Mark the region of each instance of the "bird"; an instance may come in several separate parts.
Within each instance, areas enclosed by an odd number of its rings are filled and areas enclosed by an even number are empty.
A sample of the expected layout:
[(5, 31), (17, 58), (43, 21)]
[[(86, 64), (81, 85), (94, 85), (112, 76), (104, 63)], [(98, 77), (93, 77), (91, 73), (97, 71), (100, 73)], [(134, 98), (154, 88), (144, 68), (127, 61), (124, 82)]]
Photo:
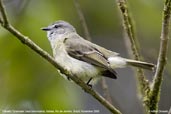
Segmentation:
[(65, 21), (61, 20), (60, 20), (53, 23), (46, 27), (41, 28), (42, 30), (47, 32), (47, 37), (50, 43), (53, 52), (53, 56), (56, 62), (69, 72), (75, 75), (89, 85), (93, 85), (97, 83), (101, 78), (102, 77), (107, 77), (113, 79), (117, 79), (118, 75), (116, 71), (114, 70), (117, 68), (123, 68), (129, 66), (139, 67), (144, 69), (153, 70), (155, 69), (155, 64), (151, 63), (134, 60), (121, 57), (118, 53), (107, 49), (103, 47), (89, 41), (85, 39), (79, 35), (74, 27), (69, 23)]

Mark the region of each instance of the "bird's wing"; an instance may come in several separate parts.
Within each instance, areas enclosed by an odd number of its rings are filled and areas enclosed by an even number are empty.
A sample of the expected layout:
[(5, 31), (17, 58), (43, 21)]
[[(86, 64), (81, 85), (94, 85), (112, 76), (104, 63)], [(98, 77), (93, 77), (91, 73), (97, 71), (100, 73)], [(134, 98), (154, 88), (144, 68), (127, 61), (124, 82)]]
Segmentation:
[[(104, 54), (103, 50), (104, 51), (105, 51), (103, 48), (101, 52), (100, 50), (96, 48), (97, 44), (96, 46), (92, 45), (91, 44), (91, 43), (81, 38), (65, 38), (64, 42), (65, 44), (67, 53), (72, 57), (86, 62), (97, 66), (105, 69), (110, 71), (111, 72), (116, 75), (116, 72), (111, 68), (107, 59), (109, 58)], [(108, 55), (109, 57), (109, 53), (108, 51)], [(105, 53), (107, 53), (106, 51)]]
[(103, 54), (106, 58), (118, 56), (120, 54), (106, 49), (102, 47), (92, 43), (88, 41), (86, 41), (88, 44), (96, 48), (99, 52), (103, 53)]

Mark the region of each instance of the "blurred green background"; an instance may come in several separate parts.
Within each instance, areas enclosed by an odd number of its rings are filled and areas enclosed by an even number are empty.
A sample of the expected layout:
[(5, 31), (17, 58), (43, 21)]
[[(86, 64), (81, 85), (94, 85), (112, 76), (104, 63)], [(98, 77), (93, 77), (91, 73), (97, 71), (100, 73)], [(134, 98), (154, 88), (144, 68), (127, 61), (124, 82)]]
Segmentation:
[[(0, 103), (0, 109), (2, 114), (4, 110), (12, 109), (31, 110), (63, 110), (61, 109), (69, 110), (78, 109), (87, 110), (96, 109), (100, 111), (100, 114), (110, 114), (110, 112), (94, 99), (75, 84), (68, 81), (62, 78), (54, 67), (33, 51), (19, 41), (7, 31), (0, 27)], [(82, 36), (84, 36), (83, 31), (73, 0), (3, 0), (8, 14), (9, 19), (13, 26), (19, 30), (22, 33), (27, 36), (42, 48), (52, 54), (51, 48), (46, 36), (46, 33), (40, 30), (40, 28), (48, 25), (57, 20), (63, 20), (67, 21), (76, 27), (78, 33)], [(105, 47), (106, 48), (119, 53), (124, 57), (130, 58), (124, 42), (121, 16), (115, 0), (78, 0), (85, 17), (91, 36), (93, 42)], [(162, 17), (163, 1), (159, 0), (151, 1), (153, 0), (128, 0), (131, 15), (135, 21), (136, 32), (139, 43), (141, 53), (145, 60), (156, 63), (158, 55), (160, 41), (161, 21)], [(144, 114), (142, 104), (137, 94), (136, 79), (131, 68), (126, 68), (124, 69), (117, 69), (119, 76), (117, 80), (111, 80), (106, 78), (113, 101), (113, 103), (119, 110), (125, 114)], [(170, 92), (171, 90), (171, 71), (169, 70), (171, 67), (171, 57), (170, 48), (169, 46), (168, 61), (166, 67), (161, 93), (161, 98), (159, 108), (161, 110), (169, 110), (171, 103), (169, 100), (171, 96)], [(102, 94), (101, 86), (100, 83), (93, 87)], [(149, 80), (151, 80), (154, 73), (147, 71), (146, 73)]]

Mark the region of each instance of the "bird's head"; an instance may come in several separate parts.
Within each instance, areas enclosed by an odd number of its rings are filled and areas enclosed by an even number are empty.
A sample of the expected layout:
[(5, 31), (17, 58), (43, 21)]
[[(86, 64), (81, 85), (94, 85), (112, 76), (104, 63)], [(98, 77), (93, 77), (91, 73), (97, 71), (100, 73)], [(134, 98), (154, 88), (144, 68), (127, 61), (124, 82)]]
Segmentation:
[(75, 32), (76, 32), (75, 28), (70, 24), (67, 22), (63, 21), (59, 20), (61, 21), (57, 21), (53, 23), (46, 27), (41, 28), (42, 30), (47, 31), (47, 36), (50, 41), (52, 40), (56, 40), (55, 39), (60, 37), (60, 36)]

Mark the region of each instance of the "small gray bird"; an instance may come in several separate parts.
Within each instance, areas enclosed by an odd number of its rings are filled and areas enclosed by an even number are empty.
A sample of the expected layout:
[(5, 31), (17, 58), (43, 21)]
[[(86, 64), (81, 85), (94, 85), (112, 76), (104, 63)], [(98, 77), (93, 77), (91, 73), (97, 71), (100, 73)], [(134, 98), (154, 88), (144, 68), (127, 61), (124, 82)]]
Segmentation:
[(47, 35), (48, 39), (49, 40), (53, 51), (53, 55), (57, 63), (59, 64), (68, 71), (74, 74), (80, 78), (84, 81), (89, 85), (94, 84), (101, 76), (108, 77), (113, 79), (117, 79), (117, 74), (115, 70), (113, 69), (118, 68), (122, 68), (129, 65), (146, 69), (153, 70), (155, 67), (155, 65), (151, 63), (144, 62), (133, 60), (128, 59), (120, 57), (118, 53), (108, 50), (104, 48), (82, 38), (82, 37), (78, 35), (75, 29), (72, 25), (67, 22), (63, 21), (58, 21), (54, 23), (49, 25), (48, 27), (42, 28), (42, 30), (47, 31)]

